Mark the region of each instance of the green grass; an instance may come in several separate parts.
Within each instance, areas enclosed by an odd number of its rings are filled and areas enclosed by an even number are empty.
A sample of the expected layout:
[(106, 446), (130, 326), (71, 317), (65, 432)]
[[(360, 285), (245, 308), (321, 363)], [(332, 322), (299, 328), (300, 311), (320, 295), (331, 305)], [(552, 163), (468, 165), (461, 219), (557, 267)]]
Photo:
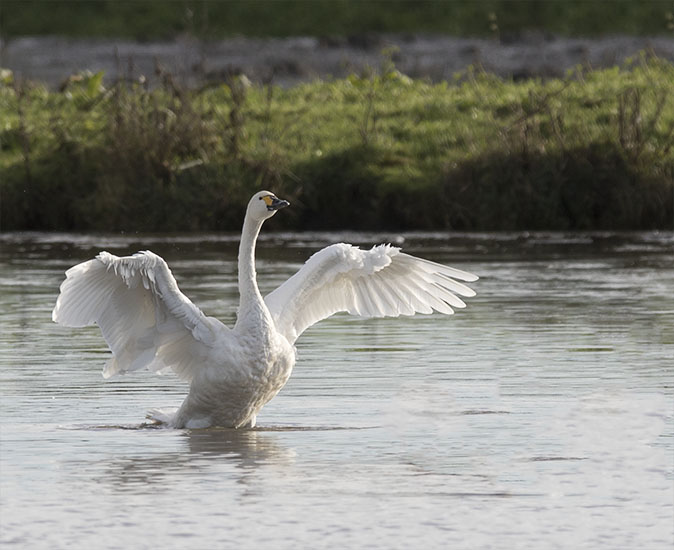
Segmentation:
[(3, 0), (0, 10), (0, 33), (6, 38), (22, 35), (59, 34), (69, 36), (118, 36), (138, 38), (142, 40), (171, 38), (183, 32), (207, 38), (216, 38), (236, 35), (267, 36), (316, 35), (320, 36), (349, 35), (373, 32), (421, 32), (481, 36), (508, 36), (531, 28), (566, 35), (592, 36), (617, 33), (643, 35), (672, 33), (672, 0), (464, 0), (458, 1), (436, 0), (231, 0), (227, 1), (199, 0)]
[(435, 84), (407, 78), (390, 67), (370, 76), (309, 83), (288, 89), (251, 85), (242, 79), (200, 91), (178, 90), (170, 84), (150, 91), (140, 84), (118, 84), (104, 90), (100, 75), (84, 76), (61, 92), (7, 83), (0, 88), (0, 221), (3, 229), (88, 230), (237, 230), (247, 198), (259, 188), (271, 189), (295, 204), (276, 226), (297, 229), (369, 228), (494, 230), (503, 229), (621, 229), (672, 228), (674, 199), (674, 102), (671, 95), (674, 67), (668, 62), (643, 56), (624, 67), (598, 71), (575, 71), (562, 80), (510, 82), (472, 70), (450, 83)]

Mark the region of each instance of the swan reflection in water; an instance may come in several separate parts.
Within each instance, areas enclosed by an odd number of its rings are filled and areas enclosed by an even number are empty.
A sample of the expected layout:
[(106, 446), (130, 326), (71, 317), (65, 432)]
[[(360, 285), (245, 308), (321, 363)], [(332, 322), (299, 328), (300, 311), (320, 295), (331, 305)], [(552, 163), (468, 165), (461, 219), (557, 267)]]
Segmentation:
[[(105, 466), (98, 480), (118, 490), (142, 493), (172, 490), (172, 477), (178, 482), (183, 482), (187, 473), (192, 484), (199, 475), (208, 480), (217, 470), (221, 475), (231, 477), (234, 482), (245, 485), (254, 481), (260, 469), (272, 465), (278, 469), (294, 464), (296, 454), (294, 450), (281, 444), (275, 433), (262, 429), (239, 430), (228, 428), (211, 428), (195, 430), (170, 431), (170, 436), (177, 445), (173, 445), (174, 451), (156, 454), (147, 453), (142, 456), (117, 457)], [(146, 426), (139, 429), (152, 429)], [(166, 432), (160, 428), (159, 432)]]

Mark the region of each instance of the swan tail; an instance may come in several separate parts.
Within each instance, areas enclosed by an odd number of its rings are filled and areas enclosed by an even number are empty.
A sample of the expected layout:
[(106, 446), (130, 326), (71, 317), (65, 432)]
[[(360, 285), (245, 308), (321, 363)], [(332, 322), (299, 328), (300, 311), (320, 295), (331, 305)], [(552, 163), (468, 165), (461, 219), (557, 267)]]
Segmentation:
[(174, 422), (176, 415), (178, 409), (170, 409), (166, 410), (162, 409), (151, 409), (146, 413), (146, 418), (155, 424), (164, 426), (169, 427), (174, 427)]

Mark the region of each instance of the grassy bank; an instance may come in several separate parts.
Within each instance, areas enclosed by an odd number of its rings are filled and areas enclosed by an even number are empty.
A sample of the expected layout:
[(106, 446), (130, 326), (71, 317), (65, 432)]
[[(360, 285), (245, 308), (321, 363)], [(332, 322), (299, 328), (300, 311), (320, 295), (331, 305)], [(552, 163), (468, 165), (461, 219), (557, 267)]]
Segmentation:
[(245, 202), (256, 189), (270, 188), (296, 205), (275, 226), (295, 229), (370, 228), (411, 229), (607, 229), (672, 228), (674, 197), (674, 100), (671, 95), (674, 67), (665, 61), (643, 57), (628, 66), (601, 71), (577, 71), (563, 80), (509, 82), (472, 70), (454, 82), (436, 85), (407, 78), (390, 67), (370, 76), (307, 84), (288, 89), (250, 85), (244, 78), (193, 92), (179, 89), (166, 74), (163, 87), (149, 90), (140, 82), (120, 82), (105, 90), (100, 74), (74, 79), (61, 93), (6, 81), (0, 89), (0, 160), (1, 224), (3, 229), (86, 230), (238, 230)]
[(0, 15), (0, 33), (6, 39), (14, 36), (53, 34), (83, 37), (128, 37), (144, 40), (172, 38), (183, 32), (206, 38), (219, 38), (236, 35), (259, 36), (291, 36), (296, 35), (341, 36), (377, 32), (417, 33), (426, 32), (467, 36), (490, 36), (507, 39), (529, 29), (573, 36), (593, 36), (611, 34), (649, 35), (671, 33), (673, 25), (671, 0), (398, 0), (232, 0), (217, 2), (210, 0), (167, 1), (163, 0), (3, 0)]

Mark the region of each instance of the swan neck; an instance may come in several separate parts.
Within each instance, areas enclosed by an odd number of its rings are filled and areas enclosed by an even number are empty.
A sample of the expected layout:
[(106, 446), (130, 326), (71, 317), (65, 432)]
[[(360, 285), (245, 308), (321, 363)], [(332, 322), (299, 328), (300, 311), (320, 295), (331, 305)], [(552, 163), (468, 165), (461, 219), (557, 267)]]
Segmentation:
[(259, 291), (256, 278), (255, 261), (255, 251), (256, 241), (262, 225), (262, 221), (253, 219), (249, 216), (245, 217), (239, 249), (238, 261), (239, 279), (240, 305), (239, 312), (243, 312), (245, 308), (249, 307), (253, 304), (257, 304), (262, 302), (262, 298)]

